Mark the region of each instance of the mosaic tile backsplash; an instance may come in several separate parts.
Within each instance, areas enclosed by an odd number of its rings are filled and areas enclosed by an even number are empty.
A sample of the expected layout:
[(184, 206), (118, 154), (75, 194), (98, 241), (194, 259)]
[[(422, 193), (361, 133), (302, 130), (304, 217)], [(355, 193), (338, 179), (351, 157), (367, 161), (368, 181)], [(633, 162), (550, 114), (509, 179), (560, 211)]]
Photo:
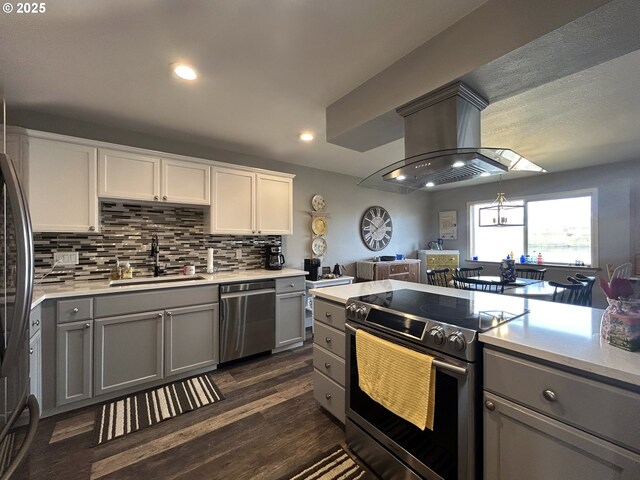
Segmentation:
[[(264, 247), (269, 244), (281, 245), (281, 236), (222, 236), (205, 233), (204, 225), (207, 207), (172, 206), (168, 205), (145, 205), (114, 202), (102, 202), (100, 206), (101, 232), (93, 234), (65, 233), (34, 233), (34, 239), (36, 283), (55, 283), (68, 281), (99, 280), (108, 279), (117, 257), (121, 262), (129, 262), (134, 270), (134, 276), (153, 276), (153, 258), (149, 255), (153, 235), (158, 234), (160, 250), (160, 263), (168, 275), (181, 273), (184, 263), (190, 263), (196, 266), (196, 273), (206, 273), (207, 248), (212, 247), (214, 251), (214, 265), (219, 271), (246, 270), (264, 268)], [(54, 252), (79, 252), (79, 264), (72, 266), (58, 266), (42, 279), (53, 267), (53, 256)], [(236, 258), (236, 249), (242, 249), (242, 258)]]

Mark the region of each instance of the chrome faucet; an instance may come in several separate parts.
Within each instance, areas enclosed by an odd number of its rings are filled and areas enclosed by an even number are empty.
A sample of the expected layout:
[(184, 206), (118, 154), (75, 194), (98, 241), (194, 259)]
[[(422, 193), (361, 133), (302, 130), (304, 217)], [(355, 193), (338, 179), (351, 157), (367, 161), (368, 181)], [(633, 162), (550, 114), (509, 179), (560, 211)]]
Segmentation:
[(163, 271), (160, 267), (159, 262), (159, 248), (158, 235), (154, 234), (152, 237), (150, 256), (154, 258), (154, 264), (153, 273), (154, 277), (159, 277)]

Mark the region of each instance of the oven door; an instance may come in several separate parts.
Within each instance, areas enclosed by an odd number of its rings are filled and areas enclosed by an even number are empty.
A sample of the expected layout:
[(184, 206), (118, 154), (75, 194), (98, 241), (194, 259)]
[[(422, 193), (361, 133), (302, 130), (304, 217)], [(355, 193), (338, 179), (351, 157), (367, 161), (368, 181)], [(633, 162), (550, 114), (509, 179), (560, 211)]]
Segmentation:
[[(455, 480), (468, 480), (480, 478), (479, 435), (476, 406), (480, 400), (480, 389), (476, 382), (476, 365), (459, 360), (397, 338), (377, 330), (351, 323), (346, 323), (346, 396), (347, 440), (351, 448), (379, 474), (391, 475), (395, 478), (417, 478)], [(438, 360), (434, 364), (436, 371), (436, 391), (434, 429), (422, 431), (412, 424), (392, 413), (376, 402), (360, 389), (356, 357), (355, 332), (359, 328), (392, 342), (432, 356)], [(407, 470), (398, 475), (399, 469)]]

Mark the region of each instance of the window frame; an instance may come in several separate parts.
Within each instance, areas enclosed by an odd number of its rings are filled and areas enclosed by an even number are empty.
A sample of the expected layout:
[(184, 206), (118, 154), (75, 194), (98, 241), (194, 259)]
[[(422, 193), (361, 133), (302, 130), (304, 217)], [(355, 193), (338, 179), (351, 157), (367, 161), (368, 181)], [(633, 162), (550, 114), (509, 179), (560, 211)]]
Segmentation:
[[(594, 188), (530, 195), (526, 195), (514, 197), (508, 197), (509, 202), (523, 201), (525, 206), (524, 216), (523, 239), (524, 249), (528, 254), (528, 211), (527, 204), (530, 202), (550, 200), (559, 200), (580, 197), (591, 196), (591, 265), (584, 266), (597, 268), (599, 265), (598, 250), (598, 188)], [(475, 205), (483, 203), (490, 203), (494, 201), (495, 197), (491, 199), (470, 201), (467, 202), (467, 217), (469, 220), (468, 227), (467, 244), (468, 260), (472, 258), (475, 254), (473, 247), (474, 245), (474, 236), (475, 228), (511, 228), (509, 227), (481, 227), (477, 226), (478, 220), (474, 214), (473, 210)], [(570, 263), (566, 263), (544, 262), (545, 265), (570, 265)], [(485, 260), (488, 262), (498, 262), (499, 260)]]

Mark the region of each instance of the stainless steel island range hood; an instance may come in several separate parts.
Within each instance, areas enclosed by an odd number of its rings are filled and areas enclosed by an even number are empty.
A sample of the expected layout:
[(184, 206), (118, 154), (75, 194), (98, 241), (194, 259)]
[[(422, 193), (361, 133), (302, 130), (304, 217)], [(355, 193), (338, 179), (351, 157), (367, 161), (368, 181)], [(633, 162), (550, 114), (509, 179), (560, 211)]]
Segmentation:
[(397, 113), (404, 117), (404, 138), (406, 158), (380, 170), (362, 181), (357, 185), (383, 190), (406, 193), (439, 185), (520, 170), (543, 172), (547, 171), (509, 149), (480, 147), (480, 112), (488, 105), (487, 101), (461, 82), (456, 82), (418, 98), (396, 109)]

